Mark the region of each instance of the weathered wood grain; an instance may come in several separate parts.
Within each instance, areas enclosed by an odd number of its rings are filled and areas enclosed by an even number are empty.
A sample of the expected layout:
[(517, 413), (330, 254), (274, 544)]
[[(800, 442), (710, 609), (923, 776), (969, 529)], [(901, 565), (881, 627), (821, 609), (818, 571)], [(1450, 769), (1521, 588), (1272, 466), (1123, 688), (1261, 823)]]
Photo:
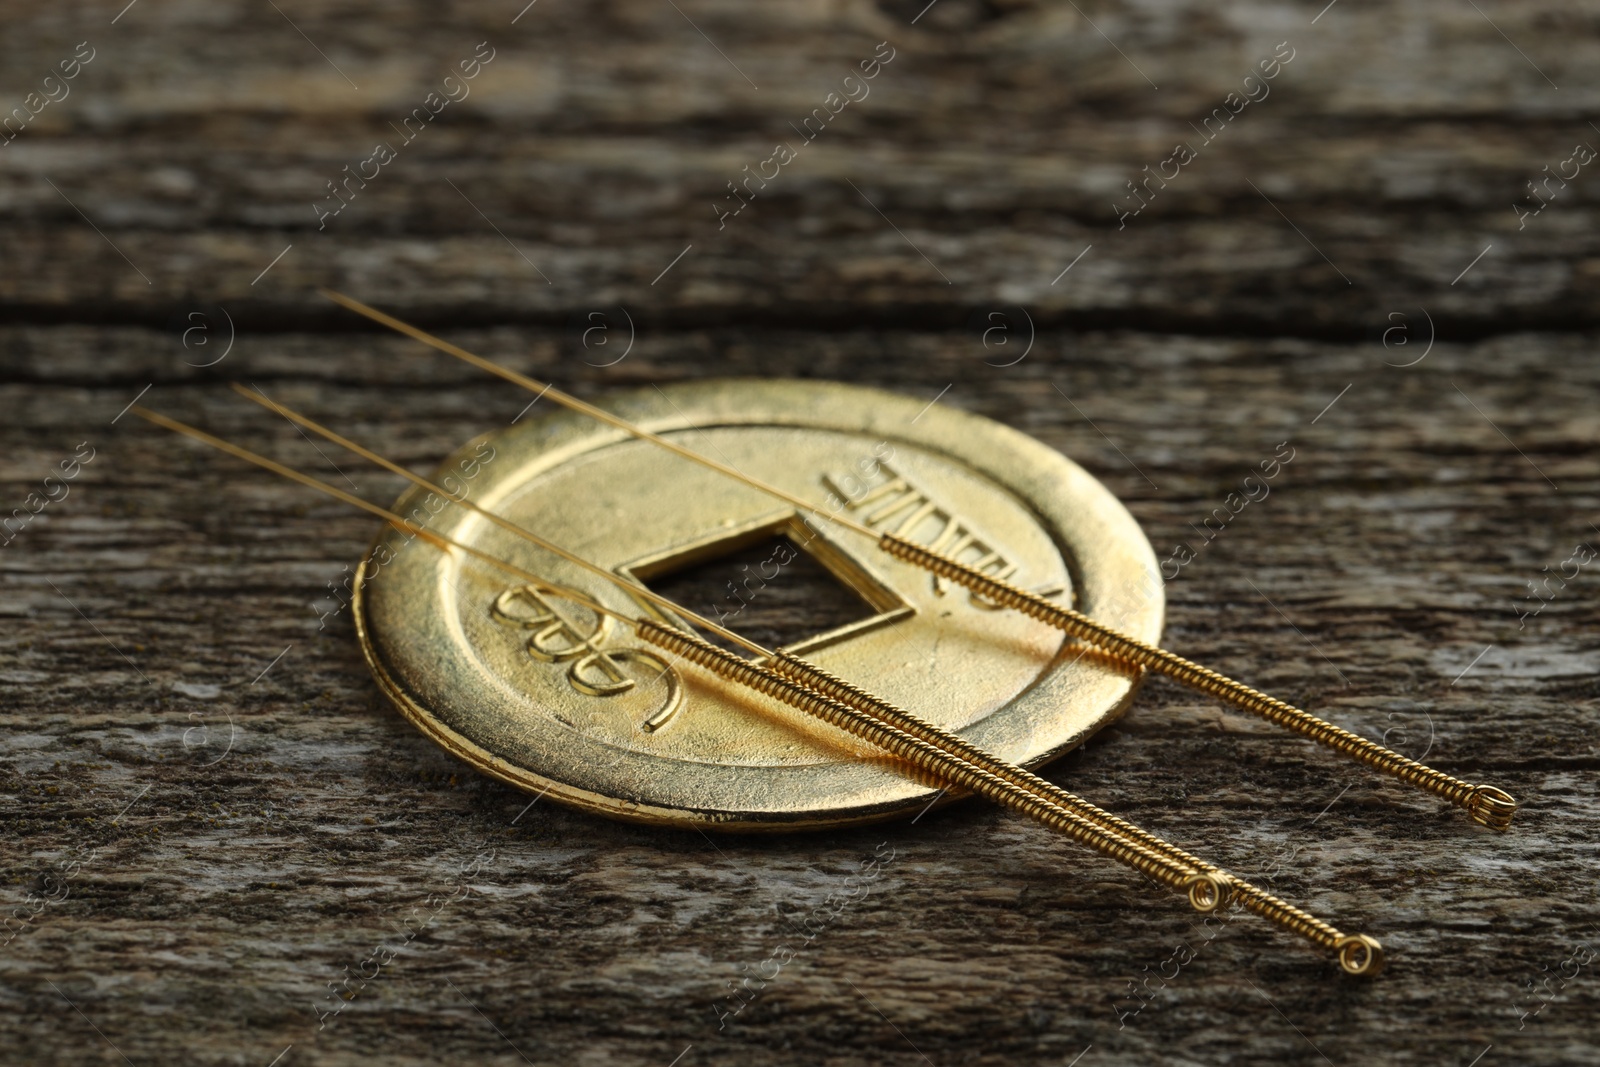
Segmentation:
[[(373, 10), (365, 5), (162, 6), (14, 8), (0, 43), (0, 103), (17, 102), (81, 39), (100, 49), (66, 98), (0, 151), (0, 516), (86, 443), (95, 456), (0, 553), (1, 905), (50, 900), (0, 950), (0, 1033), (9, 1063), (357, 1063), (1001, 1064), (1562, 1063), (1593, 1062), (1598, 976), (1586, 965), (1546, 1005), (1526, 991), (1596, 940), (1596, 573), (1586, 568), (1519, 630), (1528, 587), (1600, 534), (1596, 205), (1587, 169), (1520, 232), (1510, 204), (1582, 139), (1597, 106), (1595, 17), (1560, 4), (1122, 6), (1007, 2), (915, 4), (565, 4), (543, 0), (510, 25), (521, 4)], [(1277, 731), (1156, 680), (1125, 719), (1049, 770), (1049, 777), (1389, 946), (1391, 971), (1361, 985), (1249, 917), (1211, 929), (1135, 875), (976, 803), (881, 828), (760, 840), (648, 831), (569, 812), (478, 777), (417, 735), (381, 699), (331, 595), (374, 532), (369, 520), (118, 415), (134, 397), (338, 477), (288, 426), (232, 397), (227, 381), (253, 382), (419, 469), (523, 409), (529, 397), (327, 308), (317, 283), (407, 310), (464, 344), (581, 392), (722, 375), (828, 377), (890, 387), (1001, 419), (1082, 462), (1128, 503), (1163, 559), (1182, 541), (1197, 552), (1169, 587), (1168, 645), (1452, 772), (1505, 786), (1526, 805), (1504, 837)], [(498, 52), (473, 87), (320, 234), (311, 208), (323, 186), (486, 38)], [(1111, 202), (1284, 39), (1298, 51), (1271, 89), (1120, 232)], [(884, 39), (897, 57), (752, 206), (719, 232), (711, 205)], [(723, 1029), (716, 1008), (867, 860), (893, 849), (870, 893), (833, 920)], [(1205, 544), (1194, 529), (1282, 441), (1296, 451), (1270, 492)], [(573, 321), (617, 304), (639, 323), (632, 351), (612, 367), (579, 344)], [(1008, 349), (984, 348), (974, 317), (1019, 304), (1037, 333), (1020, 363), (1028, 323), (1010, 312)], [(344, 971), (375, 973), (322, 1028)], [(366, 494), (385, 499), (399, 484), (339, 462)], [(753, 90), (684, 15), (761, 87)], [(1160, 990), (1140, 1011), (1128, 984)]]
[[(0, 313), (161, 322), (188, 299), (228, 302), (249, 325), (332, 319), (310, 288), (337, 279), (441, 321), (466, 313), (490, 320), (557, 319), (576, 308), (622, 302), (647, 315), (692, 322), (787, 317), (951, 322), (984, 302), (1024, 303), (1048, 321), (1225, 332), (1376, 334), (1396, 292), (1431, 309), (1448, 333), (1597, 325), (1589, 295), (1597, 269), (1594, 184), (1581, 169), (1539, 216), (1520, 223), (1513, 205), (1594, 133), (1596, 40), (1590, 21), (1562, 5), (1526, 4), (1486, 18), (1451, 3), (1330, 12), (1316, 23), (1281, 5), (1239, 5), (1223, 13), (1102, 10), (1094, 23), (1123, 41), (1124, 61), (1071, 9), (1039, 4), (987, 10), (943, 0), (919, 25), (869, 4), (767, 6), (760, 15), (708, 4), (695, 19), (744, 70), (760, 73), (757, 92), (667, 5), (532, 8), (516, 28), (487, 4), (447, 17), (416, 11), (374, 16), (358, 5), (295, 13), (296, 23), (331, 56), (327, 63), (274, 11), (255, 8), (127, 17), (112, 32), (58, 19), (24, 21), (7, 41), (17, 97), (83, 34), (104, 45), (68, 96), (6, 147), (0, 213), (13, 266), (0, 286)], [(450, 104), (320, 231), (315, 204), (413, 109), (481, 39), (497, 51), (460, 103)], [(808, 144), (794, 130), (883, 39), (896, 58)], [(1196, 128), (1284, 41), (1294, 57), (1208, 144)], [(780, 140), (800, 154), (734, 218), (728, 186), (771, 155)], [(1198, 153), (1135, 219), (1127, 183), (1157, 172), (1181, 140)], [(120, 269), (80, 208), (131, 260)], [(1050, 282), (1089, 244), (1095, 250), (1060, 284)], [(1457, 285), (1450, 282), (1490, 243), (1491, 255)], [(295, 248), (258, 284), (257, 275), (290, 243)], [(650, 283), (689, 244), (695, 248), (657, 284)], [(178, 53), (193, 57), (182, 77), (169, 68)]]

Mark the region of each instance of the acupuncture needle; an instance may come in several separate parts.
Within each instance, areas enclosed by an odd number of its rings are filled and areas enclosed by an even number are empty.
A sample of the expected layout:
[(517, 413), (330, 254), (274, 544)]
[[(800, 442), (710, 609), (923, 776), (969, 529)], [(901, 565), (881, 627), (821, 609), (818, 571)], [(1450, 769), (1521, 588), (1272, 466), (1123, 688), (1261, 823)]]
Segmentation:
[[(1211, 912), (1230, 899), (1334, 953), (1345, 972), (1371, 976), (1383, 967), (1381, 944), (1367, 935), (1348, 935), (1256, 887), (1207, 864), (1055, 786), (885, 702), (870, 699), (916, 731), (784, 676), (770, 666), (750, 662), (683, 631), (607, 608), (585, 594), (554, 583), (495, 556), (436, 533), (346, 491), (191, 426), (136, 405), (130, 409), (143, 418), (374, 514), (447, 552), (452, 547), (513, 574), (537, 587), (631, 626), (639, 636), (715, 674), (787, 704), (882, 748), (946, 784), (984, 795), (1184, 893), (1197, 910)], [(656, 601), (685, 618), (776, 662), (784, 662), (860, 696), (870, 696), (783, 652), (772, 652), (502, 518), (499, 523), (517, 531), (526, 540), (612, 582), (629, 594)], [(432, 484), (356, 445), (354, 451), (421, 484)], [(257, 402), (291, 418), (289, 410), (262, 396)], [(323, 429), (301, 415), (291, 420), (323, 434)], [(1110, 822), (1110, 827), (1079, 813), (1085, 809)], [(345, 447), (346, 441), (330, 431), (323, 435)], [(491, 519), (501, 518), (474, 505), (473, 510)], [(446, 500), (457, 500), (439, 487), (431, 488)]]
[(1497, 787), (1461, 781), (1185, 658), (1132, 637), (1076, 611), (889, 531), (880, 532), (844, 516), (825, 512), (804, 499), (588, 403), (550, 384), (511, 370), (343, 294), (323, 288), (321, 294), (352, 311), (559, 404), (663, 448), (873, 541), (888, 555), (955, 582), (988, 601), (1012, 608), (1077, 640), (1093, 644), (1124, 662), (1159, 673), (1241, 710), (1247, 711), (1464, 808), (1475, 821), (1496, 830), (1508, 830), (1518, 805), (1513, 797)]

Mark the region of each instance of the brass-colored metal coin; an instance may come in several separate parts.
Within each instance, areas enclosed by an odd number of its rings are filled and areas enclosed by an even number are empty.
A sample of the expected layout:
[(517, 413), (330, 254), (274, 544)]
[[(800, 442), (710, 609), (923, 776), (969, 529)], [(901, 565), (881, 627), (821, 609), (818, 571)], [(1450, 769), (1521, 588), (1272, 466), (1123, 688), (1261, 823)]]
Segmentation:
[[(938, 795), (846, 736), (641, 643), (629, 628), (455, 551), (442, 552), (417, 536), (387, 527), (365, 559), (355, 612), (362, 649), (382, 688), (410, 720), (444, 747), (489, 775), (581, 808), (641, 822), (740, 830), (809, 828), (872, 820), (918, 811)], [(641, 583), (781, 533), (864, 600), (863, 618), (789, 646), (819, 665), (1013, 762), (1036, 765), (1075, 747), (1122, 712), (1138, 682), (1125, 668), (1064, 641), (1060, 632), (981, 601), (881, 552), (868, 538), (814, 518), (736, 481), (564, 410), (479, 438), (448, 459), (433, 481), (565, 548)], [(811, 381), (716, 381), (616, 395), (606, 405), (629, 420), (874, 529), (898, 532), (1095, 616), (1111, 617), (1123, 632), (1153, 644), (1159, 640), (1163, 603), (1155, 556), (1135, 521), (1105, 487), (1061, 454), (996, 422), (879, 391)], [(630, 616), (660, 612), (439, 496), (418, 490), (403, 495), (395, 510), (443, 536), (497, 556)], [(777, 554), (715, 614), (737, 631), (741, 609), (788, 560)]]

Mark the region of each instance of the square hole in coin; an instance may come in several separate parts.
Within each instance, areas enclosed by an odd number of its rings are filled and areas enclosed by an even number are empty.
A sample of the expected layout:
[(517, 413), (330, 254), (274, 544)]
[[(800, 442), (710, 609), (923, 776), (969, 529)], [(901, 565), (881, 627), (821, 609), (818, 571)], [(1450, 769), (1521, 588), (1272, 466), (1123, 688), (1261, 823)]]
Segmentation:
[[(730, 524), (639, 558), (616, 570), (700, 615), (769, 648), (786, 648), (798, 655), (831, 645), (913, 616), (914, 608), (846, 544), (815, 530), (794, 513), (781, 513), (735, 525)], [(730, 644), (706, 631), (701, 635), (727, 648)], [(661, 609), (641, 603), (647, 612), (661, 615)]]
[[(739, 548), (717, 558), (697, 562), (676, 571), (651, 577), (646, 584), (654, 591), (769, 648), (786, 646), (877, 616), (878, 610), (788, 537), (779, 534)], [(707, 634), (715, 643), (724, 644), (719, 637)]]

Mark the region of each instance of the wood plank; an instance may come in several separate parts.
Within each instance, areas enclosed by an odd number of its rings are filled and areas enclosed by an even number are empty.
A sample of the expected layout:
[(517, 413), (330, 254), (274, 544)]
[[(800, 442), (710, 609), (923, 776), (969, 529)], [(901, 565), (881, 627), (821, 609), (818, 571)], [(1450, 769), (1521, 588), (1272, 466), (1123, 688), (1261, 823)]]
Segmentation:
[[(4, 491), (14, 498), (86, 435), (98, 450), (71, 491), (4, 551), (11, 898), (73, 858), (100, 849), (4, 956), (13, 1036), (36, 1062), (99, 1056), (106, 1046), (47, 984), (52, 980), (131, 1058), (265, 1063), (292, 1042), (291, 1062), (517, 1056), (483, 1016), (535, 1061), (666, 1063), (692, 1043), (686, 1062), (913, 1062), (905, 1037), (937, 1062), (1067, 1062), (1090, 1043), (1104, 1062), (1149, 1062), (1181, 1041), (1197, 1059), (1316, 1059), (1295, 1026), (1338, 1063), (1381, 1044), (1397, 1063), (1495, 1046), (1535, 1060), (1592, 1044), (1583, 979), (1519, 1031), (1517, 983), (1560, 966), (1592, 918), (1593, 747), (1594, 603), (1579, 580), (1519, 633), (1513, 608), (1525, 582), (1593, 536), (1593, 338), (1558, 334), (1439, 346), (1415, 369), (1383, 368), (1380, 346), (1049, 332), (1016, 368), (984, 367), (972, 337), (905, 332), (681, 334), (606, 371), (581, 366), (550, 332), (456, 332), (465, 344), (523, 352), (523, 366), (593, 389), (624, 375), (661, 380), (804, 365), (932, 397), (1006, 419), (1084, 462), (1127, 500), (1159, 550), (1186, 538), (1255, 462), (1287, 438), (1297, 451), (1275, 490), (1199, 551), (1171, 588), (1169, 644), (1365, 732), (1511, 789), (1529, 805), (1510, 836), (1482, 833), (1453, 812), (1163, 682), (1150, 683), (1132, 715), (1050, 771), (1051, 777), (1387, 942), (1394, 967), (1376, 986), (1347, 983), (1298, 945), (1246, 918), (1215, 933), (1133, 875), (975, 803), (904, 825), (763, 841), (654, 833), (537, 804), (465, 770), (407, 728), (373, 690), (342, 614), (320, 631), (317, 602), (374, 532), (369, 521), (114, 415), (146, 378), (161, 378), (146, 401), (317, 463), (290, 432), (174, 362), (161, 331), (32, 327), (7, 330), (6, 349), (40, 353), (8, 387)], [(516, 415), (523, 399), (393, 339), (308, 334), (241, 351), (225, 367), (421, 466), (473, 433)], [(722, 1031), (713, 1005), (885, 840), (895, 856), (868, 897), (827, 927)], [(451, 902), (320, 1032), (327, 986), (466, 882), (472, 891)], [(1137, 1016), (1126, 984), (1172, 967), (1180, 942), (1196, 955)], [(495, 853), (475, 878), (460, 875), (484, 840)], [(351, 470), (377, 496), (395, 485)]]

